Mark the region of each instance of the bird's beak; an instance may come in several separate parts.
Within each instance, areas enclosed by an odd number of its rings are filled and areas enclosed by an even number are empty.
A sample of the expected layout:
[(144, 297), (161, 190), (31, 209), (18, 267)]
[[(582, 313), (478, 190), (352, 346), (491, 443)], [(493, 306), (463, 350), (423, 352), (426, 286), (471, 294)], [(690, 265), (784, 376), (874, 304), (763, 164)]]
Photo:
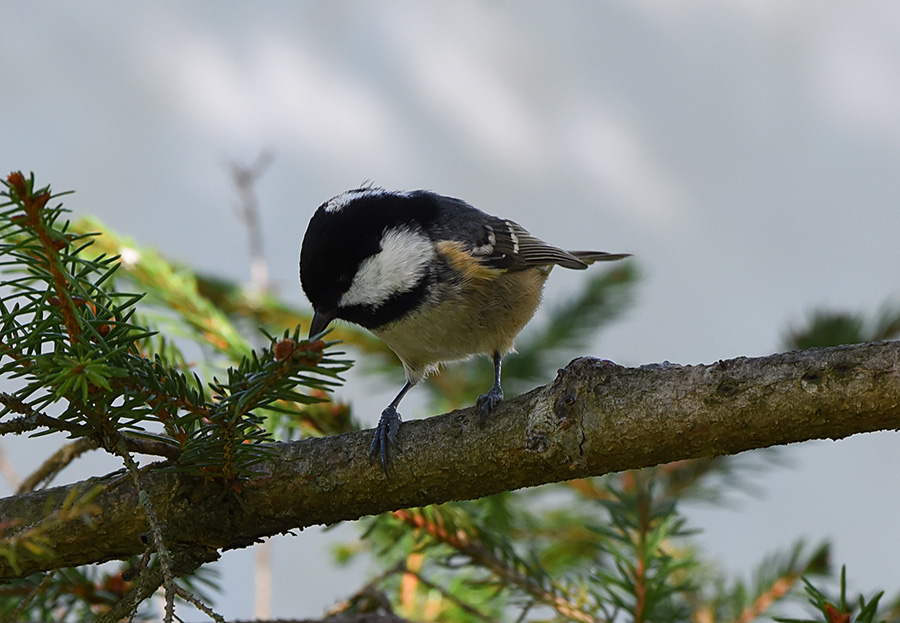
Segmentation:
[(316, 310), (311, 323), (309, 333), (309, 338), (320, 333), (325, 330), (334, 318), (335, 314), (333, 311), (320, 310)]

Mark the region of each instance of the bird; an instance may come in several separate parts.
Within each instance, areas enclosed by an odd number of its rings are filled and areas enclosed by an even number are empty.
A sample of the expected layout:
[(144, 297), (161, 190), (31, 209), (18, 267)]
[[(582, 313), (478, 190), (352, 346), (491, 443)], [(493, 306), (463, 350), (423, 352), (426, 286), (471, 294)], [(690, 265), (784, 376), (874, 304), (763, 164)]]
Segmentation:
[(501, 364), (503, 357), (514, 350), (514, 339), (535, 314), (540, 302), (544, 283), (554, 265), (581, 271), (594, 262), (622, 260), (631, 254), (593, 251), (565, 251), (536, 237), (514, 221), (490, 215), (460, 199), (425, 190), (393, 191), (369, 185), (339, 193), (318, 207), (310, 220), (301, 245), (299, 268), (300, 284), (314, 311), (309, 331), (310, 339), (324, 331), (336, 319), (362, 326), (379, 338), (400, 358), (407, 382), (382, 413), (369, 449), (372, 460), (379, 460), (387, 476), (392, 452), (400, 449), (398, 440), (401, 418), (397, 407), (410, 389), (444, 364), (482, 354), (493, 360), (493, 386), (477, 399), (476, 407), (482, 421), (502, 401)]

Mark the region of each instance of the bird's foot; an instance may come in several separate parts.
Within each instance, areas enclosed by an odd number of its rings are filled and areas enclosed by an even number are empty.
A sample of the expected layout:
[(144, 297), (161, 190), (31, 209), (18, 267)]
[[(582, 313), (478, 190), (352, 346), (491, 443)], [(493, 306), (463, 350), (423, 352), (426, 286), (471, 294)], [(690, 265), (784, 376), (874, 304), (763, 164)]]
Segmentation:
[(490, 412), (502, 401), (504, 396), (502, 389), (499, 385), (495, 385), (487, 393), (483, 394), (477, 399), (476, 406), (479, 414), (480, 422), (483, 424)]
[(394, 406), (388, 406), (382, 413), (369, 449), (369, 454), (372, 459), (376, 459), (380, 458), (381, 465), (386, 476), (389, 476), (388, 463), (389, 465), (389, 446), (401, 453), (397, 438), (401, 420), (400, 414)]

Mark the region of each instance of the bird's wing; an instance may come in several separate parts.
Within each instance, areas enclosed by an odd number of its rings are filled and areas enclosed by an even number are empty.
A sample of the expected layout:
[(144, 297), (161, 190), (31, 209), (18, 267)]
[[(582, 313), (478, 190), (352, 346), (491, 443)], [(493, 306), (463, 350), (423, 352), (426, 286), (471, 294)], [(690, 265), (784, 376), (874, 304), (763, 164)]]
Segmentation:
[(487, 233), (487, 243), (474, 249), (472, 253), (484, 263), (493, 267), (511, 270), (522, 270), (530, 267), (558, 265), (574, 269), (584, 269), (589, 264), (571, 253), (547, 243), (533, 235), (515, 222), (505, 219), (492, 217), (486, 225)]

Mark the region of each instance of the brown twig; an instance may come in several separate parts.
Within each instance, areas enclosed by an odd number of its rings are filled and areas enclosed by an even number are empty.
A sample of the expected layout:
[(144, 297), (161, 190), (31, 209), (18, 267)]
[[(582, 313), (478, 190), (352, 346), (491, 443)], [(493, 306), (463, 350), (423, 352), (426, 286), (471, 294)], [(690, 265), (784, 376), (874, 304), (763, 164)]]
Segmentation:
[(766, 591), (759, 595), (752, 605), (742, 611), (737, 623), (749, 623), (761, 616), (772, 607), (774, 603), (783, 598), (794, 585), (800, 577), (799, 574), (789, 573), (773, 581), (772, 585)]
[(48, 190), (36, 195), (28, 186), (21, 172), (13, 172), (8, 177), (8, 181), (16, 196), (25, 210), (24, 224), (35, 232), (43, 249), (46, 266), (52, 277), (57, 302), (71, 343), (75, 343), (81, 335), (81, 330), (65, 274), (59, 256), (59, 249), (65, 246), (59, 238), (55, 238), (46, 227), (41, 213), (52, 197)]

